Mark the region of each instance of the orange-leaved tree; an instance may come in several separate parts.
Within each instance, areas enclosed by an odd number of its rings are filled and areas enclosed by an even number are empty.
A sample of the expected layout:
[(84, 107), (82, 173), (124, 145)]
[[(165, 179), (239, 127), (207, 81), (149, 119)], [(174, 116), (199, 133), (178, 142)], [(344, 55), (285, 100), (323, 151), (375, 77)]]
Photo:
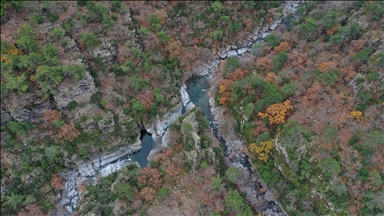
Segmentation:
[(350, 115), (356, 119), (356, 120), (360, 121), (362, 118), (362, 112), (360, 111), (352, 111), (351, 110)]
[(272, 150), (274, 146), (273, 141), (273, 139), (270, 140), (262, 142), (258, 145), (255, 143), (250, 144), (249, 150), (252, 152), (256, 153), (258, 155), (258, 159), (262, 161), (267, 162), (267, 160), (268, 160)]
[(221, 83), (219, 88), (219, 92), (221, 96), (220, 95), (219, 103), (223, 105), (227, 105), (231, 97), (231, 91), (230, 87), (233, 81), (228, 79), (224, 79)]
[(287, 111), (293, 108), (290, 101), (288, 100), (285, 101), (281, 103), (277, 103), (269, 106), (266, 111), (265, 113), (260, 112), (259, 111), (258, 116), (263, 119), (264, 118), (269, 117), (270, 124), (284, 124), (286, 120), (286, 115)]

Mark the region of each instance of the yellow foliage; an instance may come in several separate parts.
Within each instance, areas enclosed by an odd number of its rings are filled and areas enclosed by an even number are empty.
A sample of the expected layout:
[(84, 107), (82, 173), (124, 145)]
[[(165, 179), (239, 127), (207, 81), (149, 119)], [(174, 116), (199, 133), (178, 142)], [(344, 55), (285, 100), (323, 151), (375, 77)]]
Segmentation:
[(1, 54), (0, 60), (1, 62), (10, 63), (10, 61), (6, 56), (2, 55)]
[(268, 107), (265, 113), (259, 112), (258, 115), (260, 118), (264, 118), (269, 117), (270, 123), (271, 124), (275, 124), (273, 123), (280, 124), (284, 124), (285, 122), (286, 112), (291, 109), (293, 108), (290, 101), (288, 100), (282, 103), (277, 103), (272, 105)]
[(160, 24), (163, 24), (161, 25), (165, 24), (166, 20), (168, 17), (168, 16), (167, 12), (163, 9), (159, 10), (157, 10), (153, 13), (160, 19)]
[(350, 115), (356, 119), (356, 120), (360, 121), (362, 118), (362, 112), (360, 111), (352, 111), (351, 110)]
[(267, 162), (271, 153), (271, 151), (273, 148), (274, 146), (272, 138), (271, 140), (266, 141), (262, 142), (258, 145), (255, 143), (250, 144), (249, 150), (252, 152), (256, 153), (258, 156), (259, 160), (266, 162)]
[(8, 51), (7, 49), (7, 54), (11, 56), (16, 56), (23, 55), (23, 53), (17, 48), (12, 44), (12, 49), (11, 47)]

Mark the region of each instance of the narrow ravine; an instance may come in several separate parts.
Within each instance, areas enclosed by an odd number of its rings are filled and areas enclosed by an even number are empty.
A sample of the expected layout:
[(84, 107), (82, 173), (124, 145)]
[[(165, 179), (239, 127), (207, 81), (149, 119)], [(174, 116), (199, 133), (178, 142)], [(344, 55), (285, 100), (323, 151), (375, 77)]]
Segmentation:
[(255, 30), (244, 47), (239, 48), (231, 46), (226, 49), (215, 58), (197, 68), (199, 76), (193, 77), (184, 85), (180, 88), (181, 100), (179, 104), (171, 110), (169, 115), (149, 126), (142, 135), (142, 140), (138, 139), (134, 144), (123, 146), (113, 152), (100, 155), (86, 161), (82, 161), (75, 165), (79, 168), (62, 175), (64, 178), (64, 187), (58, 195), (61, 200), (56, 207), (56, 213), (61, 213), (57, 215), (71, 215), (77, 206), (81, 196), (78, 190), (79, 184), (93, 185), (97, 183), (99, 179), (119, 170), (131, 162), (131, 155), (139, 151), (142, 155), (137, 153), (135, 156), (139, 166), (145, 167), (148, 163), (147, 158), (143, 159), (150, 151), (149, 155), (156, 153), (151, 151), (155, 143), (160, 143), (164, 146), (167, 142), (164, 138), (171, 123), (184, 112), (196, 105), (202, 108), (203, 112), (210, 121), (211, 128), (216, 137), (222, 144), (227, 156), (227, 165), (239, 167), (247, 169), (254, 180), (249, 184), (248, 188), (243, 188), (239, 184), (240, 190), (247, 191), (247, 199), (251, 206), (259, 212), (266, 209), (270, 213), (277, 215), (286, 215), (286, 214), (268, 191), (263, 194), (258, 193), (258, 188), (263, 187), (263, 182), (257, 181), (258, 178), (251, 168), (247, 155), (239, 154), (232, 158), (231, 154), (244, 146), (243, 141), (239, 140), (231, 141), (226, 139), (219, 134), (220, 121), (217, 117), (219, 112), (223, 112), (223, 110), (213, 106), (213, 98), (208, 96), (213, 87), (210, 88), (208, 80), (213, 78), (215, 68), (224, 60), (229, 57), (240, 57), (246, 53), (251, 51), (253, 44), (263, 39), (282, 22), (282, 20), (290, 14), (295, 12), (301, 1), (290, 1), (283, 3), (283, 15), (268, 26), (258, 30)]

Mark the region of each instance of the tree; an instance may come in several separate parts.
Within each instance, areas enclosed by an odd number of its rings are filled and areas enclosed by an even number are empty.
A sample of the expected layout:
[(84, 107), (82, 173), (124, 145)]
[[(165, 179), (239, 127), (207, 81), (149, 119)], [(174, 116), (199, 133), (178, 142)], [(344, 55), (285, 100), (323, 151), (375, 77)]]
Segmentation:
[(265, 46), (264, 44), (260, 42), (256, 42), (253, 46), (251, 51), (253, 55), (255, 55), (257, 57), (263, 56), (265, 53)]
[(282, 67), (288, 60), (288, 56), (286, 51), (285, 51), (278, 53), (278, 56), (273, 58), (273, 68), (272, 68), (274, 72), (278, 72)]
[(226, 61), (224, 69), (224, 78), (228, 78), (230, 74), (236, 70), (236, 69), (240, 67), (240, 63), (238, 59), (234, 57), (230, 57), (226, 59)]
[(57, 93), (56, 92), (56, 85), (60, 83), (63, 78), (63, 73), (62, 68), (58, 66), (50, 67), (46, 65), (43, 65), (38, 67), (36, 71), (37, 71), (35, 75), (32, 76), (32, 79), (37, 81), (39, 83), (40, 89), (38, 93), (38, 94), (42, 95), (47, 98), (49, 95)]
[(167, 43), (166, 49), (168, 50), (168, 51), (170, 55), (170, 58), (178, 58), (181, 52), (182, 43), (178, 40), (176, 41), (172, 39)]
[(91, 49), (95, 47), (100, 44), (100, 42), (98, 38), (92, 34), (86, 33), (82, 33), (80, 37), (81, 37), (80, 40), (83, 43), (87, 46), (87, 48)]
[(24, 23), (19, 31), (19, 33), (16, 40), (16, 44), (22, 49), (26, 50), (29, 52), (36, 52), (38, 48), (38, 44), (37, 40), (36, 33), (29, 24)]
[(288, 44), (289, 43), (284, 41), (280, 43), (279, 46), (275, 47), (274, 50), (275, 51), (279, 53), (284, 51), (288, 51), (292, 49), (290, 45)]
[(231, 190), (227, 193), (229, 194), (223, 198), (225, 198), (225, 203), (226, 207), (230, 208), (235, 211), (238, 212), (238, 215), (248, 216), (252, 216), (253, 215), (248, 205), (244, 203), (244, 201), (242, 197), (237, 190)]
[(166, 20), (168, 17), (168, 16), (167, 12), (163, 9), (159, 10), (157, 10), (153, 13), (159, 18), (159, 22), (161, 25), (165, 24)]
[(51, 185), (52, 186), (57, 189), (59, 190), (63, 187), (62, 178), (56, 174), (52, 174), (52, 179), (50, 183)]
[(12, 133), (16, 133), (19, 136), (25, 136), (27, 131), (31, 130), (34, 126), (33, 124), (29, 122), (24, 122), (10, 121), (7, 123), (7, 127)]
[(64, 75), (67, 76), (71, 77), (73, 80), (77, 81), (84, 77), (84, 76), (86, 72), (85, 67), (86, 66), (82, 63), (78, 64), (69, 64), (65, 65), (62, 67)]
[(212, 38), (215, 40), (220, 41), (222, 40), (224, 36), (224, 32), (220, 29), (215, 30), (212, 34)]
[(88, 9), (86, 13), (88, 16), (88, 20), (92, 21), (90, 22), (100, 23), (104, 20), (105, 16), (103, 15), (107, 14), (109, 17), (109, 10), (101, 3), (97, 3), (89, 1), (87, 1), (87, 9)]
[(148, 79), (145, 79), (137, 76), (133, 76), (126, 79), (130, 82), (130, 86), (136, 94), (140, 92), (142, 89), (147, 88), (148, 88), (149, 83)]
[(380, 20), (383, 15), (384, 8), (383, 7), (379, 2), (373, 2), (369, 4), (368, 4), (365, 9), (364, 12), (370, 17), (371, 21), (378, 20)]
[(131, 185), (128, 183), (118, 183), (114, 185), (113, 190), (116, 191), (116, 195), (118, 199), (123, 199), (128, 202), (133, 202), (134, 200), (134, 193), (131, 188)]
[(327, 158), (323, 160), (322, 160), (319, 165), (320, 168), (322, 173), (325, 177), (331, 177), (336, 174), (338, 174), (341, 172), (341, 168), (339, 162), (333, 158)]
[(362, 112), (360, 111), (351, 111), (350, 114), (352, 117), (359, 121), (362, 119)]
[(260, 144), (258, 145), (255, 143), (250, 144), (250, 148), (249, 146), (250, 151), (255, 153), (258, 155), (258, 159), (262, 161), (267, 162), (271, 153), (271, 149), (272, 150), (274, 146), (273, 141), (273, 139), (271, 139), (267, 141), (260, 142)]
[(14, 209), (16, 209), (17, 206), (22, 203), (25, 197), (25, 195), (23, 195), (11, 194), (11, 195), (6, 197), (6, 201), (7, 200), (4, 204), (4, 205), (8, 205), (12, 207)]
[(259, 112), (258, 115), (261, 119), (268, 117), (270, 122), (270, 124), (284, 124), (285, 122), (286, 112), (291, 109), (293, 108), (290, 101), (288, 100), (284, 101), (286, 102), (281, 103), (277, 103), (272, 105), (267, 108), (266, 113)]
[(218, 189), (218, 188), (223, 186), (226, 184), (222, 183), (222, 177), (221, 179), (220, 175), (216, 175), (218, 176), (215, 178), (211, 178), (211, 184), (214, 189)]
[(149, 186), (148, 187), (144, 187), (140, 192), (140, 195), (148, 202), (152, 201), (155, 198), (156, 194), (156, 190)]
[(54, 27), (52, 31), (51, 30), (51, 35), (54, 40), (57, 41), (63, 37), (64, 37), (65, 33), (65, 31), (64, 30), (60, 28)]
[[(140, 175), (137, 180), (138, 182), (148, 186), (152, 187), (156, 189), (160, 187), (161, 183), (162, 183), (161, 174), (159, 170), (155, 168), (145, 168), (141, 171), (141, 175)], [(156, 194), (156, 191), (155, 192)]]
[(264, 40), (267, 44), (273, 48), (274, 47), (279, 45), (280, 43), (280, 39), (273, 33), (272, 33), (268, 35)]
[(19, 94), (25, 93), (28, 88), (27, 75), (28, 74), (24, 73), (19, 76), (15, 75), (12, 75), (8, 73), (4, 73), (1, 75), (3, 75), (6, 81), (6, 83), (0, 85), (5, 88), (4, 89), (6, 92), (13, 91), (17, 92)]
[(219, 92), (221, 96), (220, 95), (219, 103), (223, 105), (227, 105), (231, 98), (231, 85), (233, 82), (233, 81), (228, 79), (224, 79), (221, 83), (219, 87)]
[(71, 124), (65, 124), (60, 128), (61, 130), (59, 134), (59, 138), (60, 137), (71, 142), (80, 135), (80, 133), (76, 128), (73, 122), (69, 123)]
[(337, 25), (338, 25), (338, 23), (337, 19), (338, 19), (340, 15), (336, 12), (332, 10), (329, 10), (326, 14), (326, 15), (322, 17), (322, 20), (324, 24), (323, 24), (325, 28), (325, 30), (327, 30)]
[(162, 197), (166, 197), (170, 195), (170, 189), (168, 188), (160, 188), (158, 191), (158, 196)]
[(299, 31), (298, 32), (299, 36), (304, 37), (311, 39), (313, 39), (315, 35), (317, 32), (317, 24), (316, 20), (310, 17), (306, 17), (302, 25), (299, 27)]
[(216, 14), (222, 13), (221, 12), (224, 8), (224, 6), (218, 1), (216, 1), (212, 3), (211, 6), (211, 7)]
[(239, 178), (240, 173), (239, 169), (235, 167), (230, 167), (225, 173), (225, 174), (229, 180), (230, 181), (234, 183), (236, 183), (238, 176)]
[(164, 43), (168, 42), (170, 40), (170, 36), (164, 31), (161, 31), (157, 33), (158, 36), (160, 41)]

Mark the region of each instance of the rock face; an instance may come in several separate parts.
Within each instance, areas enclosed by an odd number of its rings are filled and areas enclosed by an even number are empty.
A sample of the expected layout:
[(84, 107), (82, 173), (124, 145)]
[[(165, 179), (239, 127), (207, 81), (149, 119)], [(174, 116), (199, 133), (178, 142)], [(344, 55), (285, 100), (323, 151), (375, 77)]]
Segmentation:
[(58, 87), (57, 94), (53, 96), (55, 100), (59, 106), (63, 108), (67, 106), (70, 102), (75, 101), (80, 104), (90, 102), (91, 97), (97, 90), (95, 86), (93, 77), (90, 74), (88, 70), (87, 70), (83, 78), (80, 80), (76, 82), (70, 81), (68, 80), (61, 83)]
[(45, 111), (53, 108), (50, 101), (49, 100), (39, 101), (39, 98), (35, 95), (31, 93), (30, 94), (16, 95), (14, 95), (14, 99), (15, 103), (11, 104), (8, 108), (12, 116), (16, 121), (27, 122), (39, 123), (41, 121)]
[(182, 114), (182, 110), (183, 106), (182, 102), (179, 98), (178, 101), (174, 106), (172, 109), (171, 109), (161, 118), (158, 116), (155, 121), (155, 123), (148, 127), (147, 130), (148, 133), (152, 134), (152, 138), (157, 142), (159, 142), (166, 131), (170, 125), (176, 118)]
[(101, 132), (105, 134), (109, 133), (112, 133), (114, 131), (115, 127), (115, 125), (114, 116), (112, 112), (108, 111), (109, 112), (105, 115), (103, 117), (98, 123), (99, 128)]
[(77, 165), (78, 169), (63, 175), (66, 179), (64, 185), (63, 192), (59, 194), (61, 200), (59, 206), (64, 207), (67, 211), (69, 213), (64, 215), (70, 215), (73, 213), (73, 209), (77, 207), (80, 198), (80, 194), (77, 188), (81, 185), (87, 186), (96, 184), (98, 178), (105, 177), (112, 173), (117, 171), (126, 166), (130, 161), (129, 156), (138, 151), (142, 148), (141, 142), (138, 138), (134, 144), (128, 145), (123, 146), (112, 152), (101, 155), (96, 157), (89, 160), (78, 160), (74, 162)]
[(101, 46), (94, 48), (96, 49), (90, 50), (90, 54), (94, 57), (92, 58), (97, 58), (97, 57), (101, 58), (102, 62), (108, 65), (108, 66), (112, 64), (116, 58), (117, 50), (116, 41), (108, 41), (104, 40)]

